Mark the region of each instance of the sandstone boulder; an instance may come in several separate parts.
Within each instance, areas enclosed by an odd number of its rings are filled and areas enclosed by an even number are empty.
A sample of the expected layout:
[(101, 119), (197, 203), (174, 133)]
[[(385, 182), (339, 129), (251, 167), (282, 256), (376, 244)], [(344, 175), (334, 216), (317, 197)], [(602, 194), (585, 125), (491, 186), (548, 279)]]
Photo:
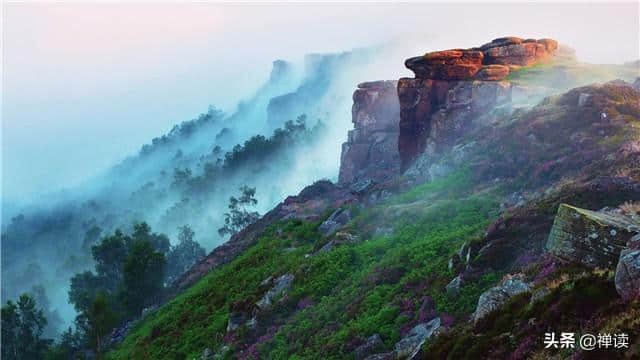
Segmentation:
[(618, 261), (620, 253), (624, 248), (626, 244), (636, 233), (640, 232), (640, 225), (617, 213), (602, 211), (598, 212), (582, 209), (565, 204), (561, 204), (556, 215), (546, 246), (549, 252), (563, 259), (579, 263), (589, 267), (614, 268)]

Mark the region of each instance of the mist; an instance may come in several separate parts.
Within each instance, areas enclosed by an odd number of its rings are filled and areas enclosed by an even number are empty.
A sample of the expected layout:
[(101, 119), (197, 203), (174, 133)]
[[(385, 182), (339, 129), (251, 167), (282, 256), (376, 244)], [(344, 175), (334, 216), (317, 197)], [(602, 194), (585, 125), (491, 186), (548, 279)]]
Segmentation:
[[(474, 46), (499, 36), (551, 37), (574, 48), (582, 61), (596, 63), (618, 63), (638, 60), (638, 4), (503, 4), (487, 13), (483, 4), (375, 4), (341, 5), (122, 4), (11, 4), (5, 5), (2, 129), (2, 245), (3, 301), (43, 284), (52, 311), (57, 310), (68, 325), (76, 314), (66, 298), (71, 275), (92, 268), (91, 254), (80, 246), (89, 227), (99, 226), (102, 237), (118, 229), (129, 231), (135, 222), (148, 222), (154, 231), (165, 233), (175, 245), (178, 226), (190, 225), (207, 252), (227, 239), (216, 232), (224, 220), (228, 200), (244, 185), (256, 188), (257, 209), (262, 215), (283, 199), (319, 179), (337, 180), (341, 145), (351, 127), (352, 92), (360, 82), (412, 76), (402, 65), (406, 58), (435, 49)], [(258, 134), (267, 139), (303, 114), (306, 128), (292, 134), (290, 140), (259, 161), (247, 160), (230, 167), (225, 164), (226, 155)], [(603, 27), (614, 29), (605, 33), (598, 30)]]

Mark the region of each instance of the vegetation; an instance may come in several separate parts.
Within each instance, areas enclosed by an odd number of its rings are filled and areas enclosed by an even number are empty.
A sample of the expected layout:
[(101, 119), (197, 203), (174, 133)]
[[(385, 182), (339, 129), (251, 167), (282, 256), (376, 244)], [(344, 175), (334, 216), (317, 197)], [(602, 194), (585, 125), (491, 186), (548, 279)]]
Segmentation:
[(247, 207), (254, 206), (258, 203), (255, 197), (255, 188), (251, 188), (244, 186), (239, 189), (242, 195), (238, 198), (234, 197), (230, 197), (228, 207), (231, 212), (225, 213), (225, 225), (217, 230), (221, 237), (228, 234), (233, 235), (235, 234), (250, 224), (251, 224), (258, 220), (260, 216), (258, 212), (248, 210)]
[[(449, 186), (457, 186), (467, 174), (463, 169), (438, 185), (421, 191), (423, 196), (439, 199), (438, 204), (422, 211), (391, 217), (386, 225), (395, 228), (390, 236), (375, 235), (352, 244), (345, 244), (330, 251), (305, 257), (326, 240), (316, 230), (319, 223), (293, 221), (272, 225), (251, 248), (232, 262), (210, 273), (195, 285), (158, 311), (148, 316), (116, 350), (108, 354), (110, 359), (151, 358), (163, 359), (188, 358), (199, 355), (204, 348), (218, 349), (229, 342), (237, 353), (256, 358), (311, 357), (322, 353), (324, 358), (342, 359), (350, 356), (351, 344), (374, 333), (380, 333), (387, 348), (399, 339), (401, 329), (417, 322), (427, 314), (419, 310), (428, 297), (433, 299), (435, 308), (454, 317), (463, 316), (471, 311), (480, 292), (495, 281), (496, 276), (488, 275), (482, 283), (462, 287), (460, 297), (450, 298), (444, 294), (444, 287), (450, 279), (447, 260), (463, 242), (472, 240), (482, 232), (496, 213), (497, 204), (488, 197), (467, 197), (463, 195), (447, 200), (441, 197), (448, 195)], [(295, 274), (293, 288), (266, 313), (258, 313), (257, 320), (259, 329), (256, 336), (243, 327), (231, 335), (225, 332), (231, 312), (249, 312), (266, 290), (261, 284), (268, 276), (276, 277), (286, 273)], [(352, 226), (361, 229), (381, 223), (363, 210), (354, 220)], [(405, 200), (413, 202), (416, 196), (405, 193), (389, 200), (386, 206), (406, 204)], [(279, 324), (273, 329), (264, 324)]]

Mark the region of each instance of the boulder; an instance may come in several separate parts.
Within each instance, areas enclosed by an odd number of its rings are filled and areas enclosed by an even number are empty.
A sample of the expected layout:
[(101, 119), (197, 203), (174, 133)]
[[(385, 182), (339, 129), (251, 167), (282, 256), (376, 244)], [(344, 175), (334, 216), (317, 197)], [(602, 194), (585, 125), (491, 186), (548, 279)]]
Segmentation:
[(364, 343), (355, 349), (354, 354), (355, 359), (358, 360), (365, 359), (375, 351), (375, 349), (383, 344), (381, 338), (379, 334), (374, 334), (366, 339)]
[(640, 250), (634, 249), (626, 249), (621, 252), (619, 261), (616, 268), (615, 277), (615, 284), (617, 292), (625, 299), (629, 299), (640, 296)]
[(291, 286), (294, 279), (294, 275), (290, 274), (286, 274), (281, 276), (274, 280), (274, 284), (256, 304), (259, 309), (265, 310), (271, 307), (276, 298), (286, 292)]
[(414, 359), (421, 349), (426, 340), (439, 330), (441, 323), (440, 318), (436, 318), (426, 323), (422, 323), (417, 325), (394, 346), (395, 357), (403, 359)]
[(326, 220), (319, 226), (318, 231), (322, 234), (326, 236), (333, 234), (334, 232), (343, 227), (352, 220), (352, 215), (350, 209), (338, 209), (331, 214), (327, 220)]
[(473, 315), (474, 324), (491, 312), (499, 308), (503, 304), (507, 302), (510, 298), (516, 295), (530, 291), (531, 287), (520, 279), (521, 278), (514, 277), (508, 278), (498, 286), (489, 289), (480, 295), (476, 309)]
[(591, 211), (571, 206), (567, 204), (560, 204), (546, 245), (547, 251), (560, 258), (585, 265), (594, 268), (614, 268), (618, 262), (619, 256), (626, 244), (636, 233), (640, 232), (640, 225), (619, 213), (603, 211)]

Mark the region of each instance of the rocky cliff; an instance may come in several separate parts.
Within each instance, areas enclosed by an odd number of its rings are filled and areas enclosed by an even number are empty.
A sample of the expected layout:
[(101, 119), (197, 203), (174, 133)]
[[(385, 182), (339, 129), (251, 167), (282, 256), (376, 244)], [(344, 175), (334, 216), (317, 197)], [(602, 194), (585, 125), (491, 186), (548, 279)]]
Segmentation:
[(508, 104), (512, 97), (512, 85), (505, 80), (511, 71), (549, 60), (555, 55), (559, 44), (552, 39), (526, 40), (514, 37), (498, 38), (478, 48), (438, 51), (407, 59), (404, 65), (415, 73), (415, 78), (403, 78), (398, 81), (398, 93), (400, 104), (400, 130), (398, 146), (402, 169), (406, 170), (415, 158), (425, 151), (435, 155), (451, 148), (457, 138), (468, 132), (474, 123), (486, 121), (484, 117), (490, 111), (501, 105)]
[(341, 162), (339, 180), (342, 183), (375, 178), (380, 178), (398, 173), (399, 167), (399, 157), (397, 149), (399, 129), (400, 109), (396, 89), (397, 81), (377, 81), (359, 84), (353, 95), (352, 120), (355, 128), (348, 133), (348, 140), (342, 146)]

